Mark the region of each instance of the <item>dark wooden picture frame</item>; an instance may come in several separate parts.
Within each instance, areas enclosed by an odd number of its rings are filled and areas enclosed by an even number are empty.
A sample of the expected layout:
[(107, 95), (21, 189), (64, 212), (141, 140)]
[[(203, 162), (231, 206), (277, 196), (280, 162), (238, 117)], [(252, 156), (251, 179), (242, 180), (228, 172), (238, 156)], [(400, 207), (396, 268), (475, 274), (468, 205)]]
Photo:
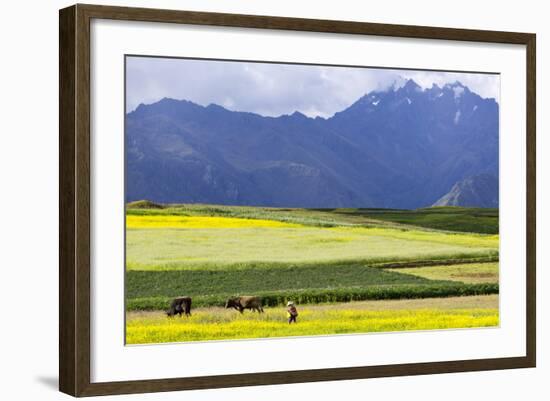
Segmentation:
[[(275, 384), (324, 381), (471, 371), (536, 367), (536, 307), (535, 224), (536, 190), (535, 185), (536, 57), (536, 34), (427, 27), (245, 15), (162, 10), (88, 5), (76, 5), (60, 10), (59, 19), (60, 68), (59, 73), (60, 96), (59, 111), (60, 136), (59, 205), (60, 230), (59, 241), (60, 270), (59, 319), (59, 387), (62, 392), (75, 396), (86, 396)], [(333, 33), (512, 44), (526, 45), (527, 97), (527, 117), (526, 121), (527, 147), (526, 286), (526, 356), (518, 357), (323, 369), (163, 379), (91, 383), (90, 376), (91, 353), (90, 348), (90, 77), (90, 23), (93, 18), (116, 20), (156, 22)]]

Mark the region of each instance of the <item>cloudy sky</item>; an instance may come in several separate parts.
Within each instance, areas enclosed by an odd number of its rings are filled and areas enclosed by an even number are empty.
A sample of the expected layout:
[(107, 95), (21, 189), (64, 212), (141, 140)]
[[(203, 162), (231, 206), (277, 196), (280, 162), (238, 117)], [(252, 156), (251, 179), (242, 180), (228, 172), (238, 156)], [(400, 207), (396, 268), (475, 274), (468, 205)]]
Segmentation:
[(319, 116), (328, 117), (346, 108), (362, 96), (373, 90), (385, 90), (403, 85), (410, 77), (424, 88), (459, 81), (481, 96), (498, 100), (500, 84), (499, 75), (405, 70), (277, 64), (140, 57), (128, 57), (126, 61), (126, 86), (127, 112), (132, 111), (141, 103), (148, 104), (153, 103), (165, 97), (189, 100), (205, 106), (212, 103), (221, 105), (230, 110), (252, 112), (266, 116), (277, 116), (298, 111), (311, 117)]

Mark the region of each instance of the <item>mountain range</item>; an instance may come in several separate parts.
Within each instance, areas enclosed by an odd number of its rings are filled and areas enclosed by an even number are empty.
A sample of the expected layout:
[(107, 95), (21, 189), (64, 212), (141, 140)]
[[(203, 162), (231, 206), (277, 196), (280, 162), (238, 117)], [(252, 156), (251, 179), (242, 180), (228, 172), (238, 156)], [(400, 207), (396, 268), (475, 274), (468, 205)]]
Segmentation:
[(475, 176), (469, 177), (455, 184), (448, 193), (432, 205), (435, 206), (452, 206), (479, 207), (499, 208), (499, 185), (498, 180), (495, 176), (487, 174), (480, 174)]
[[(438, 204), (462, 204), (464, 197), (455, 195), (467, 187), (464, 180), (473, 179), (483, 188), (483, 196), (468, 197), (468, 206), (498, 205), (498, 160), (499, 106), (495, 100), (481, 97), (459, 82), (423, 89), (414, 80), (408, 80), (403, 87), (370, 92), (330, 118), (310, 118), (299, 112), (277, 117), (267, 117), (252, 113), (231, 111), (213, 103), (205, 107), (189, 101), (165, 98), (153, 104), (141, 105), (126, 115), (125, 137), (126, 143), (126, 201), (145, 199), (165, 203), (199, 203), (285, 207), (332, 208), (341, 207), (417, 208)], [(486, 181), (471, 177), (492, 177), (491, 185), (485, 185)]]

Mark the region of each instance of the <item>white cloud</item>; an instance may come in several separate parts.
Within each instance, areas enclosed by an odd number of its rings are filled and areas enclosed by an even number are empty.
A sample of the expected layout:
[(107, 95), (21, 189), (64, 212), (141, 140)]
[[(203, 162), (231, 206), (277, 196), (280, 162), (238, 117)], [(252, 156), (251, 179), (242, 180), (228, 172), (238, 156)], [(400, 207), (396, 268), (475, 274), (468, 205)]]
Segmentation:
[(328, 117), (344, 109), (364, 95), (374, 90), (385, 90), (393, 87), (398, 88), (412, 77), (422, 88), (429, 88), (435, 83), (441, 86), (458, 80), (483, 97), (495, 97), (498, 102), (499, 80), (497, 75), (360, 68), (238, 62), (139, 57), (128, 57), (127, 62), (127, 111), (133, 110), (141, 103), (153, 103), (164, 97), (190, 100), (202, 105), (215, 103), (235, 111), (247, 111), (269, 116), (288, 114), (298, 111), (306, 115)]

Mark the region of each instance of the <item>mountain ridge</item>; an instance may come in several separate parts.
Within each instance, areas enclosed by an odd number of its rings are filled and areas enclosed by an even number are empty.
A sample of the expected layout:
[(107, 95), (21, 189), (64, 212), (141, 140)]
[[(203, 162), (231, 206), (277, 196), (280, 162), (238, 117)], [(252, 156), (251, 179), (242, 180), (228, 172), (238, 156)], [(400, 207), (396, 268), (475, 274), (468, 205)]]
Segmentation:
[(161, 202), (198, 202), (243, 205), (303, 207), (394, 207), (413, 208), (431, 205), (447, 192), (451, 186), (466, 177), (482, 173), (498, 175), (498, 104), (493, 100), (484, 99), (461, 84), (436, 86), (423, 90), (411, 79), (400, 89), (367, 93), (348, 107), (329, 118), (309, 117), (298, 111), (274, 117), (265, 117), (254, 113), (230, 110), (215, 104), (202, 106), (187, 100), (164, 99), (149, 105), (141, 104), (126, 116), (127, 163), (127, 201), (146, 199)]
[[(141, 108), (145, 108), (152, 105), (165, 101), (184, 102), (191, 104), (198, 107), (206, 108), (210, 107), (223, 109), (230, 112), (251, 114), (266, 118), (279, 118), (296, 114), (301, 115), (309, 119), (318, 119), (327, 120), (331, 118), (336, 114), (345, 110), (362, 99), (374, 94), (379, 94), (391, 91), (395, 92), (396, 91), (407, 86), (406, 84), (396, 89), (390, 88), (383, 90), (374, 90), (367, 92), (346, 108), (336, 112), (331, 117), (315, 116), (308, 116), (299, 110), (295, 110), (275, 116), (263, 115), (256, 112), (240, 110), (232, 110), (218, 103), (210, 103), (203, 105), (187, 99), (178, 99), (171, 97), (164, 97), (152, 103), (147, 104), (143, 103), (138, 104), (135, 109), (127, 112), (126, 115), (132, 114)], [(433, 83), (431, 87), (422, 89), (423, 88), (412, 79), (407, 80), (407, 82), (411, 82), (412, 88), (417, 88), (422, 92), (442, 91), (446, 88), (451, 88), (461, 87), (469, 93), (473, 93), (481, 99), (496, 102), (494, 98), (490, 97), (484, 98), (469, 89), (469, 87), (463, 84), (458, 80), (452, 83), (448, 83), (442, 86), (442, 87), (435, 83)]]
[(486, 174), (480, 174), (474, 176), (468, 177), (454, 184), (449, 192), (435, 202), (432, 206), (453, 206), (474, 207), (499, 208), (498, 185), (498, 179), (492, 175)]

